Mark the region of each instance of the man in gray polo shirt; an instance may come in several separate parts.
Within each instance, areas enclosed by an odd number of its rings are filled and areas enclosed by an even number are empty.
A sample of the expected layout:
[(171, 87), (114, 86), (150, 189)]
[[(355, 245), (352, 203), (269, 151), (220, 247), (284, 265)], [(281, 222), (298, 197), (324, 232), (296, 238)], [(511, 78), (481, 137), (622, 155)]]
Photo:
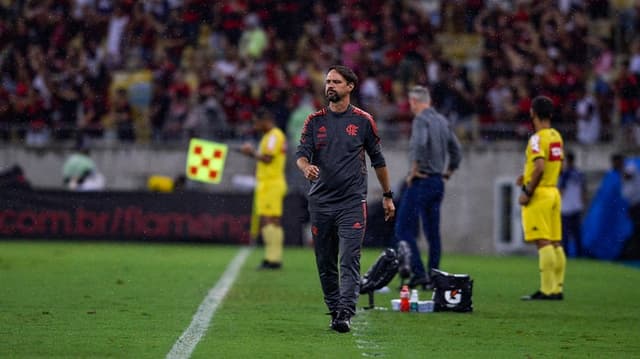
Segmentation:
[[(431, 285), (429, 275), (432, 268), (439, 268), (441, 253), (440, 224), (440, 208), (444, 194), (444, 180), (449, 178), (458, 167), (461, 159), (461, 151), (459, 141), (451, 129), (448, 120), (436, 111), (431, 105), (431, 99), (428, 89), (422, 86), (415, 86), (409, 92), (409, 101), (411, 109), (415, 116), (412, 125), (409, 153), (410, 167), (409, 173), (406, 179), (406, 188), (402, 196), (395, 225), (395, 233), (396, 241), (407, 241), (411, 250), (411, 267), (413, 275), (409, 282), (409, 286), (413, 288), (421, 286), (426, 289)], [(429, 272), (425, 271), (417, 244), (418, 226), (418, 218), (421, 218), (424, 230), (429, 246), (429, 260), (428, 264)]]

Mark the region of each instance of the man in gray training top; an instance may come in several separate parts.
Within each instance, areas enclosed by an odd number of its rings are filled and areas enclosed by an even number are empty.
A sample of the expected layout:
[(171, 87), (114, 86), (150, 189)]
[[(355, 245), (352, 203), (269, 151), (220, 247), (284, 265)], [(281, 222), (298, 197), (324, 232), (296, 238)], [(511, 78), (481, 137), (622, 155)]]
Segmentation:
[[(409, 92), (409, 101), (411, 109), (415, 116), (413, 121), (409, 149), (410, 170), (406, 180), (406, 189), (402, 196), (395, 225), (395, 233), (396, 241), (404, 240), (408, 243), (411, 250), (411, 269), (413, 275), (409, 282), (409, 286), (413, 288), (421, 286), (427, 290), (430, 285), (430, 270), (439, 268), (441, 253), (440, 224), (440, 208), (444, 194), (444, 179), (448, 179), (454, 171), (458, 168), (461, 158), (459, 141), (451, 129), (448, 121), (431, 106), (431, 100), (428, 88), (421, 86), (414, 86)], [(429, 272), (425, 271), (417, 244), (418, 226), (418, 218), (422, 219), (423, 229), (429, 245), (429, 260), (428, 264)]]
[(310, 115), (305, 122), (296, 156), (296, 165), (311, 182), (308, 198), (317, 266), (325, 302), (332, 316), (331, 328), (339, 332), (348, 332), (350, 328), (350, 319), (354, 315), (359, 294), (361, 245), (365, 234), (366, 220), (367, 175), (365, 151), (369, 157), (383, 191), (383, 206), (386, 220), (392, 218), (395, 212), (389, 178), (381, 148), (376, 125), (370, 114), (350, 104), (350, 95), (357, 85), (357, 77), (351, 69), (340, 65), (330, 67), (326, 75), (325, 93), (329, 106)]

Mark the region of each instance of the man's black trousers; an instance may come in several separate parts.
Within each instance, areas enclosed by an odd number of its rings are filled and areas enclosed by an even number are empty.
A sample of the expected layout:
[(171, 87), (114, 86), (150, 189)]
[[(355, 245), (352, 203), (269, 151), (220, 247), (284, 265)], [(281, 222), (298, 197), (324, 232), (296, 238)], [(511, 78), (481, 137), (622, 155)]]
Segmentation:
[(354, 315), (358, 299), (360, 280), (360, 266), (361, 248), (366, 226), (366, 202), (362, 202), (360, 205), (345, 209), (330, 211), (311, 211), (311, 221), (317, 266), (325, 302), (330, 312), (338, 312), (345, 309)]

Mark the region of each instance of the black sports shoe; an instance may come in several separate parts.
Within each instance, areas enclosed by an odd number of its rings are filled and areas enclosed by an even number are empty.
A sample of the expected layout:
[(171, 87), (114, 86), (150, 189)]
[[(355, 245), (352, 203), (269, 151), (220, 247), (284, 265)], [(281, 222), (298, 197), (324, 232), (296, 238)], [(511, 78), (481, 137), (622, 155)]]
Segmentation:
[[(348, 311), (342, 310), (337, 315), (332, 321), (331, 325), (331, 329), (332, 329), (340, 333), (345, 333), (350, 331), (350, 323), (351, 315)], [(333, 318), (333, 312), (332, 315)]]
[(334, 311), (330, 312), (325, 314), (330, 315), (331, 315), (331, 319), (329, 327), (332, 329), (333, 329), (334, 325), (334, 321), (335, 321), (338, 315), (338, 312)]
[(416, 277), (414, 276), (409, 280), (408, 284), (409, 288), (413, 289), (416, 288), (420, 288), (424, 290), (432, 290), (433, 288), (433, 284), (429, 277), (425, 276)]
[(536, 292), (530, 295), (522, 296), (521, 299), (526, 301), (533, 300), (563, 300), (563, 296), (562, 293), (552, 294), (549, 295), (545, 294), (540, 291), (536, 291)]
[(282, 263), (276, 262), (270, 262), (266, 260), (263, 260), (261, 264), (256, 268), (259, 270), (266, 270), (281, 269), (282, 265)]

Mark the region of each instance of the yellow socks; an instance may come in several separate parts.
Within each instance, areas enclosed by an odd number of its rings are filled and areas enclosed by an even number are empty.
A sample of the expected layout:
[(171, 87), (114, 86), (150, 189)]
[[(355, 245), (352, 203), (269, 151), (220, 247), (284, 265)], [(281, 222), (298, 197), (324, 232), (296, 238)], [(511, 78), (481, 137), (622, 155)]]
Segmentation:
[(551, 245), (546, 245), (538, 250), (539, 256), (539, 263), (541, 282), (541, 287), (540, 289), (543, 294), (549, 295), (555, 292), (557, 288), (556, 279), (556, 275), (555, 273), (557, 264), (556, 257), (556, 253), (554, 247)]
[(562, 246), (558, 246), (554, 247), (556, 263), (554, 274), (556, 284), (556, 288), (553, 292), (554, 294), (563, 292), (563, 284), (565, 275), (566, 261), (566, 256)]
[(284, 234), (282, 226), (277, 226), (273, 224), (268, 224), (262, 228), (262, 235), (265, 247), (265, 260), (271, 263), (282, 263), (283, 252)]

